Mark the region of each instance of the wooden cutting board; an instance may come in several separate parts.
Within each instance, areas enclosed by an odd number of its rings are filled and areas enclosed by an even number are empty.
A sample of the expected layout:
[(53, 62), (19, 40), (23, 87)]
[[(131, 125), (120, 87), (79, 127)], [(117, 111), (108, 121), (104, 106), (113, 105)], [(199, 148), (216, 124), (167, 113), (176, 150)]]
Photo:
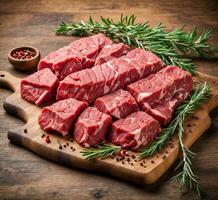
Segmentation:
[[(37, 120), (41, 108), (34, 105), (22, 99), (19, 92), (20, 79), (19, 79), (4, 71), (0, 71), (0, 86), (6, 87), (15, 92), (7, 98), (4, 103), (4, 108), (7, 112), (17, 116), (24, 120), (26, 123), (24, 126), (17, 129), (8, 131), (8, 139), (14, 143), (22, 146), (41, 156), (64, 165), (72, 166), (73, 167), (112, 175), (128, 181), (143, 185), (146, 184), (152, 184), (169, 168), (176, 159), (179, 153), (179, 148), (176, 135), (173, 137), (162, 151), (157, 153), (153, 156), (142, 160), (137, 160), (137, 154), (132, 152), (129, 155), (125, 160), (117, 160), (116, 158), (108, 158), (103, 160), (99, 159), (89, 161), (84, 159), (80, 152), (83, 148), (77, 144), (72, 139), (60, 137), (57, 135), (46, 133), (39, 127)], [(208, 113), (213, 109), (218, 106), (218, 77), (214, 77), (199, 73), (199, 74), (196, 78), (197, 81), (202, 82), (206, 81), (212, 86), (212, 96), (208, 102), (200, 107), (194, 114), (186, 119), (184, 126), (185, 133), (184, 134), (184, 142), (187, 147), (190, 147), (209, 127), (211, 123), (211, 120)], [(46, 143), (44, 138), (41, 137), (43, 133), (50, 136), (51, 143)], [(61, 143), (64, 149), (59, 149), (59, 143)]]

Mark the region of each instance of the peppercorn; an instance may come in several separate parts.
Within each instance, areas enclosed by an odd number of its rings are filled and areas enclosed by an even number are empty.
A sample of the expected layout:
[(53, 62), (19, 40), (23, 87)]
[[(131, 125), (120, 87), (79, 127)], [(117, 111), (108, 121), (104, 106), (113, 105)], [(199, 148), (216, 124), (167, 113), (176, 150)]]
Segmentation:
[(16, 59), (24, 59), (22, 60), (26, 59), (30, 59), (35, 56), (35, 54), (29, 50), (25, 49), (21, 49), (23, 50), (19, 50), (12, 54), (12, 57)]
[(51, 142), (48, 134), (45, 139), (46, 143), (50, 143)]

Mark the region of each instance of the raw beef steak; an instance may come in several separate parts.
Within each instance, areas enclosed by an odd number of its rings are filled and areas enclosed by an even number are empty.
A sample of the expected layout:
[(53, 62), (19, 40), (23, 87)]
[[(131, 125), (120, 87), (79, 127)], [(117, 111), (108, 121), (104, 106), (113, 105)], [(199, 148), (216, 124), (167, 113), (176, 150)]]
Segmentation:
[(176, 108), (184, 99), (183, 95), (176, 93), (170, 100), (166, 100), (164, 99), (160, 102), (156, 104), (151, 107), (148, 108), (146, 102), (144, 107), (143, 102), (141, 105), (141, 109), (146, 112), (152, 116), (157, 120), (161, 123), (159, 124), (165, 125), (169, 123), (172, 118), (173, 113)]
[(92, 107), (88, 107), (79, 117), (75, 125), (74, 133), (75, 141), (85, 147), (89, 147), (97, 145), (104, 141), (107, 133), (112, 123), (112, 120), (110, 116), (106, 114), (101, 112), (96, 108)]
[(137, 150), (146, 146), (157, 137), (161, 130), (160, 125), (155, 119), (146, 113), (141, 111), (139, 111), (133, 113), (124, 119), (121, 119), (117, 121), (112, 124), (112, 131), (109, 137), (109, 138), (113, 144), (122, 146), (124, 148), (129, 148), (135, 150)]
[(50, 68), (61, 81), (65, 76), (66, 76), (72, 73), (83, 69), (92, 67), (94, 65), (95, 59), (98, 54), (103, 47), (107, 45), (112, 44), (112, 41), (108, 38), (106, 37), (102, 34), (98, 34), (96, 35), (80, 39), (73, 42), (67, 46), (66, 46), (55, 51), (50, 53), (39, 62), (38, 69), (39, 70), (46, 68)]
[(96, 107), (101, 111), (108, 114), (117, 119), (124, 118), (134, 112), (139, 111), (138, 105), (137, 104), (135, 100), (128, 91), (126, 91), (121, 89), (102, 97), (96, 99), (95, 103), (95, 107)]
[[(113, 59), (110, 61), (101, 65), (97, 65), (90, 69), (86, 69), (69, 75), (61, 82), (58, 88), (57, 95), (57, 100), (65, 99), (72, 97), (84, 101), (91, 103), (97, 98), (105, 95), (116, 90), (125, 88), (129, 84), (158, 71), (164, 67), (163, 62), (156, 56), (148, 52), (141, 49), (135, 49), (130, 52), (125, 56), (118, 58)], [(152, 58), (147, 58), (146, 60), (146, 56), (151, 56)], [(154, 62), (150, 61), (153, 59)], [(134, 58), (133, 53), (135, 56)]]
[(175, 66), (169, 66), (150, 76), (146, 78), (131, 84), (127, 87), (128, 91), (132, 94), (138, 103), (139, 103), (142, 110), (148, 113), (158, 120), (161, 124), (166, 125), (170, 120), (175, 109), (183, 100), (187, 98), (193, 87), (193, 83), (191, 75), (187, 72)]
[(113, 59), (113, 58), (117, 58), (127, 54), (128, 53), (130, 49), (129, 46), (126, 45), (122, 43), (117, 43), (119, 44), (111, 44), (104, 47), (100, 52), (97, 57), (95, 61), (95, 65), (99, 65), (109, 61)]
[(55, 103), (42, 109), (41, 113), (38, 119), (38, 122), (42, 129), (46, 131), (54, 131), (60, 133), (64, 136), (68, 134), (72, 128), (76, 119), (81, 113), (83, 110), (87, 108), (88, 104), (85, 102), (79, 101), (75, 99), (71, 98), (69, 99), (63, 100)]
[(20, 90), (21, 97), (27, 101), (28, 101), (37, 105), (53, 100), (56, 94), (56, 90), (58, 85), (58, 80), (56, 76), (54, 75), (50, 69), (43, 69), (43, 70), (36, 72), (33, 74), (23, 79), (22, 79), (21, 83)]

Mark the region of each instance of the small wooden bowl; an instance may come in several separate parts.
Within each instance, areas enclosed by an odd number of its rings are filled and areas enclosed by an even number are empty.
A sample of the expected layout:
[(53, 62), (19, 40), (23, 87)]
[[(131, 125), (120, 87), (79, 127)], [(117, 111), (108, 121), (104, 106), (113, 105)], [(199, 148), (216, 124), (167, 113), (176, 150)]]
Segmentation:
[[(40, 59), (40, 53), (38, 49), (33, 47), (29, 47), (25, 46), (26, 47), (20, 47), (12, 49), (8, 54), (8, 59), (9, 61), (14, 67), (15, 68), (22, 71), (32, 70), (37, 67), (38, 63)], [(34, 53), (34, 57), (30, 58), (31, 59), (17, 59), (11, 56), (17, 51), (23, 50), (26, 49)]]

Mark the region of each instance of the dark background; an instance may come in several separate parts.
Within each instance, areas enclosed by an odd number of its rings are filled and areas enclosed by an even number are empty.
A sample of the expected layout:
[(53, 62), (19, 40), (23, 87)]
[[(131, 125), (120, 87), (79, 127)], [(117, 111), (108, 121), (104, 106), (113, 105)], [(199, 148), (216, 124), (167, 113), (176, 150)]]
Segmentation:
[[(187, 24), (186, 29), (188, 30), (195, 25), (201, 30), (208, 27), (213, 29), (215, 35), (210, 42), (218, 44), (218, 7), (216, 1), (157, 1), (153, 0), (149, 1), (119, 1), (115, 0), (107, 1), (48, 1), (44, 0), (32, 1), (27, 0), (19, 1), (6, 1), (0, 0), (0, 70), (5, 70), (9, 71), (15, 75), (21, 77), (25, 75), (16, 71), (11, 67), (7, 60), (7, 54), (10, 49), (17, 46), (30, 45), (37, 47), (43, 56), (52, 51), (69, 43), (73, 37), (55, 36), (54, 31), (60, 21), (85, 20), (91, 14), (96, 20), (101, 16), (108, 16), (118, 20), (121, 13), (126, 14), (135, 14), (139, 21), (149, 20), (152, 26), (162, 22), (170, 30)], [(122, 181), (108, 177), (76, 170), (61, 166), (41, 158), (22, 148), (14, 145), (9, 142), (7, 138), (7, 130), (23, 125), (22, 121), (8, 114), (3, 110), (2, 106), (4, 99), (12, 93), (5, 89), (0, 88), (0, 195), (0, 199), (93, 199), (129, 199), (134, 200), (151, 199), (196, 199), (196, 196), (191, 192), (184, 194), (177, 193), (178, 184), (169, 180), (174, 174), (173, 167), (153, 186), (140, 187), (132, 185)], [(218, 108), (211, 113), (212, 125), (191, 149), (198, 154), (193, 162), (194, 168), (199, 175), (202, 183), (208, 194), (205, 199), (218, 199)], [(194, 61), (199, 70), (218, 77), (218, 61), (216, 60), (210, 62), (199, 60)]]

